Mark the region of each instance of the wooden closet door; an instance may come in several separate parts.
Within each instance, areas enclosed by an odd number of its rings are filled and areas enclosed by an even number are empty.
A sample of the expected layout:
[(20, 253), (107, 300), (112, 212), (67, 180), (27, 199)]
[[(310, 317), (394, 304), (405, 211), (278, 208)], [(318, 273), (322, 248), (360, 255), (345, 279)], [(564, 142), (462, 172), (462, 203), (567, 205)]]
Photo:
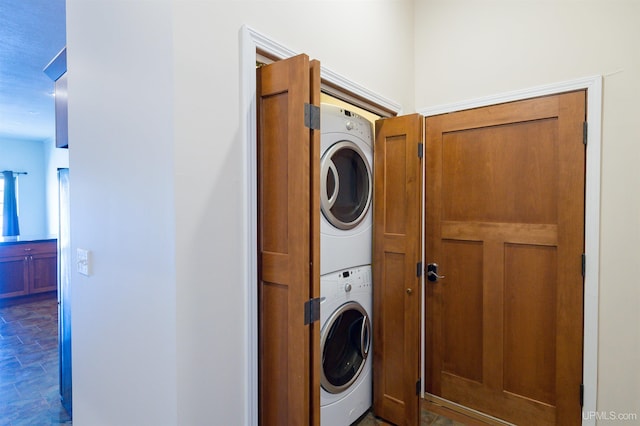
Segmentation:
[(319, 321), (305, 325), (305, 302), (319, 296), (319, 130), (313, 130), (305, 126), (305, 104), (314, 104), (319, 107), (320, 89), (320, 67), (317, 61), (310, 61), (305, 54), (261, 67), (257, 72), (258, 154), (258, 187), (259, 351), (259, 420), (261, 425), (318, 425), (320, 397), (319, 365)]
[(519, 425), (577, 425), (581, 423), (580, 388), (582, 375), (583, 297), (582, 255), (584, 247), (585, 147), (583, 137), (586, 103), (584, 90), (430, 117), (426, 121), (427, 190), (426, 195), (426, 260), (439, 265), (439, 273), (446, 277), (427, 284), (426, 389), (428, 393)]
[(384, 119), (376, 121), (376, 134), (374, 150), (374, 248), (373, 271), (374, 305), (373, 309), (374, 333), (373, 345), (374, 395), (374, 411), (376, 415), (398, 425), (419, 425), (419, 395), (416, 388), (420, 375), (420, 323), (421, 279), (418, 271), (421, 258), (421, 237), (422, 161), (423, 117), (415, 115)]

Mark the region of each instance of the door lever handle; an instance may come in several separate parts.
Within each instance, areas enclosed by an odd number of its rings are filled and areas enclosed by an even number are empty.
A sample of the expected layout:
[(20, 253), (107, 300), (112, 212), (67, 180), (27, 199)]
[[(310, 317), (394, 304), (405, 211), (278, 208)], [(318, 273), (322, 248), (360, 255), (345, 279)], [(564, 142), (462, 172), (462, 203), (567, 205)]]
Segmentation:
[(436, 272), (430, 271), (428, 273), (429, 280), (432, 281), (436, 281), (439, 279), (443, 279), (446, 277), (442, 275), (438, 275)]
[(438, 272), (438, 264), (436, 263), (429, 263), (427, 266), (427, 277), (430, 282), (436, 282), (440, 279), (444, 279), (446, 277), (443, 275), (439, 275)]

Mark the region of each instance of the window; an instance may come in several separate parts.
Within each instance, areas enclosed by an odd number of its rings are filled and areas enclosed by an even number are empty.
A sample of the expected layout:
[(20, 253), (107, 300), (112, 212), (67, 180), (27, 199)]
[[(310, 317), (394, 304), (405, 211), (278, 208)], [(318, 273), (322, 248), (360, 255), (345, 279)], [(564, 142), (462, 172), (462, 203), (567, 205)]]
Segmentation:
[[(4, 194), (5, 184), (3, 175), (0, 172), (0, 238), (2, 235), (3, 223), (4, 217), (3, 219), (4, 211)], [(19, 213), (19, 204), (18, 202), (19, 198), (18, 179), (16, 175), (15, 182), (16, 202), (18, 206), (18, 215)]]

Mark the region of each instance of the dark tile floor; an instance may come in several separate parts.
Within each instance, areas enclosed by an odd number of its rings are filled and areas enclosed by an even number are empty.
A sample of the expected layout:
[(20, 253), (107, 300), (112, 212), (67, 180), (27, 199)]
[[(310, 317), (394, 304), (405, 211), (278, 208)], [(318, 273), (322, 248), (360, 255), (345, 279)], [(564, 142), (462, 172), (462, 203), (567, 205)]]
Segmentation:
[(70, 418), (60, 403), (58, 377), (57, 310), (57, 303), (55, 294), (40, 296), (37, 300), (25, 299), (17, 302), (13, 301), (0, 300), (0, 426), (37, 426), (71, 424)]

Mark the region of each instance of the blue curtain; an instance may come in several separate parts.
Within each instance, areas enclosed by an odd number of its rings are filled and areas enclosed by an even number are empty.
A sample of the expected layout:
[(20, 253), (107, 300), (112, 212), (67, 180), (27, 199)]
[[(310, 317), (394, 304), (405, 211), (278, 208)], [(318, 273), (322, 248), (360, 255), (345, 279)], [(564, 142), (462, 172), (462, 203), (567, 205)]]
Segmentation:
[(12, 171), (3, 171), (4, 185), (4, 199), (3, 222), (3, 236), (19, 236), (19, 227), (17, 211), (17, 203), (15, 185), (15, 179)]

